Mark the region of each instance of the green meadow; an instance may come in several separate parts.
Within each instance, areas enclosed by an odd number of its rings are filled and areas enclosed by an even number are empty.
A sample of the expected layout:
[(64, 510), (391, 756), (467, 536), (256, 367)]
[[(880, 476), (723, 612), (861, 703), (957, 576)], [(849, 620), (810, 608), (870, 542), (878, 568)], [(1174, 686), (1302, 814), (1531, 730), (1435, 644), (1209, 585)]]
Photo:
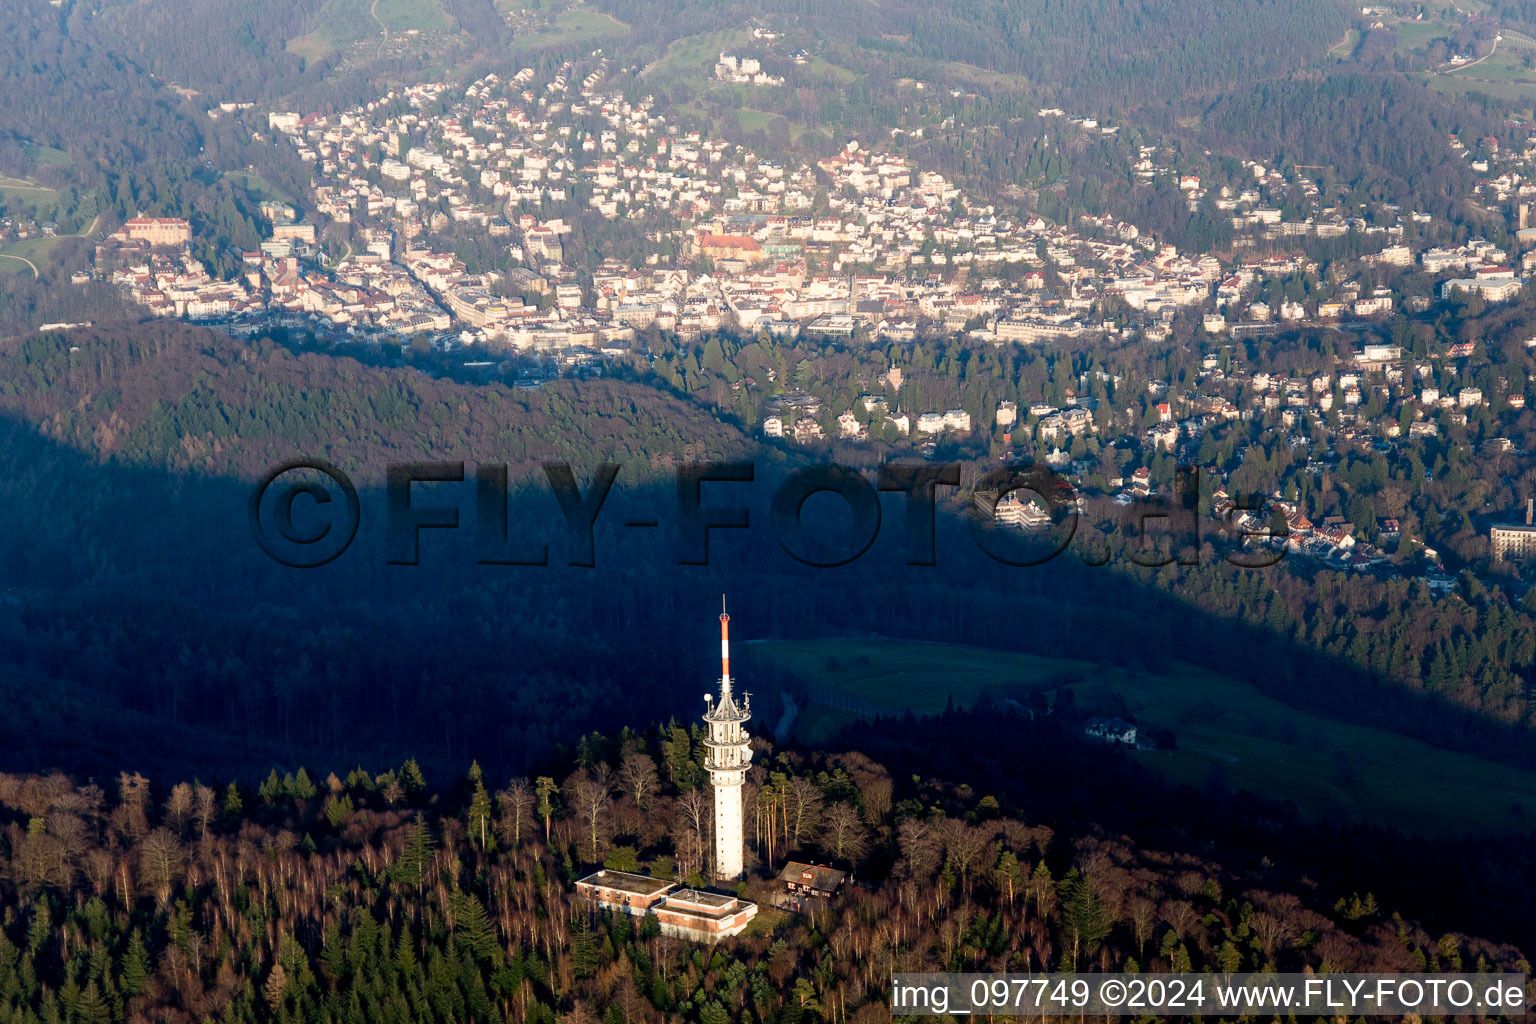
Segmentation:
[[(771, 685), (789, 680), (847, 696), (885, 710), (939, 713), (951, 699), (957, 707), (968, 707), (984, 696), (1026, 702), (1032, 689), (1052, 692), (1069, 685), (1079, 708), (1112, 712), (1123, 705), (1142, 727), (1165, 728), (1175, 734), (1178, 750), (1135, 752), (1146, 768), (1176, 782), (1200, 786), (1214, 781), (1276, 800), (1292, 800), (1307, 816), (1386, 824), (1432, 836), (1478, 831), (1502, 833), (1528, 832), (1536, 804), (1536, 773), (1437, 747), (1389, 731), (1289, 705), (1231, 677), (1188, 665), (1158, 676), (1089, 662), (957, 646), (874, 639), (754, 643), (744, 657), (754, 677)], [(813, 703), (801, 709), (794, 726), (796, 738), (808, 744), (824, 742), (857, 717), (851, 712)]]

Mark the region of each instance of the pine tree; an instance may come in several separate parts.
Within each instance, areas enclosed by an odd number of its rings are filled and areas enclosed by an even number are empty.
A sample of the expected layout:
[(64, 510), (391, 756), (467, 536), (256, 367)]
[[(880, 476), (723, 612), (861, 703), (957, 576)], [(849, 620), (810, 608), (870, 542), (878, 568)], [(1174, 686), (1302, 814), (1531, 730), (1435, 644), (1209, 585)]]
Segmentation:
[(572, 916), (570, 936), (572, 955), (572, 966), (577, 978), (585, 978), (594, 976), (600, 963), (598, 934), (592, 930), (587, 913), (577, 913)]
[(339, 797), (332, 798), (327, 803), (325, 809), (325, 816), (334, 829), (341, 831), (351, 820), (356, 810), (349, 794), (344, 793)]
[(456, 893), (453, 900), (455, 913), (454, 930), (462, 936), (469, 949), (480, 959), (494, 961), (498, 959), (499, 947), (494, 927), (481, 901), (473, 894)]
[(409, 758), (403, 764), (398, 774), (400, 785), (409, 796), (425, 791), (427, 787), (425, 778), (418, 764), (414, 758)]
[(235, 782), (231, 781), (227, 787), (223, 798), (221, 810), (224, 817), (231, 820), (239, 818), (243, 810), (243, 803), (238, 786)]
[(269, 775), (258, 788), (258, 795), (264, 803), (270, 806), (283, 794), (284, 790), (283, 782), (274, 768)]
[(266, 1000), (273, 1011), (277, 1011), (282, 1003), (288, 984), (286, 971), (281, 963), (274, 963), (263, 989)]
[(395, 876), (398, 880), (419, 890), (424, 886), (431, 866), (434, 841), (431, 830), (422, 814), (418, 812), (412, 826), (400, 859), (395, 866)]
[(1109, 932), (1108, 914), (1098, 899), (1089, 880), (1074, 870), (1060, 883), (1063, 919), (1072, 935), (1072, 959), (1075, 966), (1079, 947), (1091, 952)]
[(695, 781), (692, 743), (688, 731), (680, 725), (672, 724), (662, 745), (662, 750), (668, 772), (669, 779), (678, 790), (685, 790), (695, 788)]
[(1010, 908), (1014, 903), (1016, 891), (1024, 878), (1016, 855), (1011, 850), (1005, 850), (1000, 854), (995, 871), (995, 875), (999, 888), (1006, 893)]
[(1186, 945), (1180, 941), (1175, 948), (1172, 959), (1172, 965), (1175, 973), (1189, 973), (1193, 971), (1192, 959)]
[(150, 964), (148, 954), (139, 931), (135, 929), (131, 935), (123, 961), (120, 978), (120, 987), (125, 996), (132, 997), (142, 992), (150, 972)]
[(537, 812), (544, 820), (547, 844), (550, 837), (551, 820), (555, 809), (554, 796), (560, 791), (552, 778), (548, 777), (539, 777), (535, 784), (535, 790), (538, 800)]
[(111, 1024), (112, 1016), (111, 1005), (102, 993), (96, 980), (90, 980), (76, 1002), (74, 1010), (74, 1018), (82, 1024)]
[(395, 950), (391, 965), (400, 977), (408, 979), (414, 977), (417, 972), (418, 961), (414, 949), (415, 939), (408, 927), (402, 927), (400, 932), (395, 941)]
[(300, 800), (308, 800), (313, 798), (318, 792), (317, 788), (304, 767), (300, 767), (289, 788), (289, 795)]
[(469, 774), (472, 791), (467, 817), (468, 833), (472, 841), (478, 844), (483, 851), (489, 852), (495, 849), (495, 839), (490, 827), (493, 811), (492, 801), (483, 780), (483, 775), (477, 761), (473, 762)]
[(47, 901), (39, 897), (34, 906), (34, 911), (28, 935), (28, 948), (34, 956), (40, 953), (48, 943), (52, 933), (51, 915)]

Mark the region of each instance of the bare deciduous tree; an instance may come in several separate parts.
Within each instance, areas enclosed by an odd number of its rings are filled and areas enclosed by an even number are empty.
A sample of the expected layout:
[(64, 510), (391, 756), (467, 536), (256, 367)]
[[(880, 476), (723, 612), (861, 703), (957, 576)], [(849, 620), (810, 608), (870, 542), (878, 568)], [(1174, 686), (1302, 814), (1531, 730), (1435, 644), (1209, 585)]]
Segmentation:
[(533, 790), (527, 779), (519, 777), (512, 779), (500, 796), (500, 816), (497, 823), (498, 839), (509, 849), (519, 849), (524, 830), (531, 824), (534, 801)]
[(205, 839), (210, 825), (216, 816), (217, 810), (217, 799), (213, 790), (207, 786), (198, 783), (193, 790), (193, 822), (198, 832), (199, 840)]
[(991, 842), (995, 833), (991, 829), (970, 825), (958, 819), (945, 819), (940, 828), (946, 854), (961, 875), (963, 889), (969, 893), (971, 871), (978, 859)]
[(194, 810), (194, 795), (190, 784), (184, 782), (173, 785), (165, 804), (166, 823), (179, 835), (183, 835)]
[(1146, 944), (1150, 938), (1157, 919), (1157, 908), (1155, 903), (1143, 897), (1139, 897), (1132, 900), (1129, 907), (1129, 913), (1134, 938), (1137, 944), (1138, 956), (1145, 958)]
[(160, 827), (149, 833), (138, 846), (140, 867), (146, 880), (156, 887), (157, 897), (163, 904), (169, 897), (172, 886), (181, 873), (183, 861), (183, 850), (178, 836), (168, 828)]
[(821, 817), (822, 793), (811, 778), (797, 776), (790, 779), (788, 789), (788, 816), (787, 829), (792, 846), (799, 846), (812, 832)]
[(702, 789), (691, 789), (679, 796), (675, 803), (674, 841), (677, 848), (677, 859), (680, 871), (684, 876), (696, 871), (703, 873), (705, 869), (705, 854), (711, 838), (709, 830), (711, 805), (709, 796)]
[(940, 844), (936, 831), (927, 820), (911, 818), (901, 822), (898, 828), (898, 845), (914, 877), (924, 878), (937, 868), (940, 851)]
[(1174, 931), (1181, 938), (1187, 936), (1189, 929), (1199, 916), (1195, 909), (1190, 903), (1180, 900), (1169, 900), (1162, 905), (1160, 912), (1163, 919)]
[(1290, 929), (1286, 921), (1275, 915), (1262, 910), (1253, 914), (1249, 919), (1249, 923), (1263, 950), (1267, 959), (1272, 960), (1281, 943), (1289, 937)]
[(866, 829), (856, 808), (844, 801), (836, 801), (828, 807), (823, 817), (821, 836), (821, 846), (836, 858), (856, 863), (862, 859), (867, 845)]
[(612, 804), (612, 772), (605, 763), (599, 763), (590, 771), (580, 771), (567, 780), (564, 789), (581, 823), (583, 837), (586, 841), (589, 863), (600, 863), (602, 850), (605, 845)]
[(632, 796), (637, 807), (643, 810), (647, 808), (651, 798), (659, 789), (659, 778), (655, 763), (648, 755), (638, 751), (632, 751), (624, 756), (619, 771), (620, 779), (627, 793)]

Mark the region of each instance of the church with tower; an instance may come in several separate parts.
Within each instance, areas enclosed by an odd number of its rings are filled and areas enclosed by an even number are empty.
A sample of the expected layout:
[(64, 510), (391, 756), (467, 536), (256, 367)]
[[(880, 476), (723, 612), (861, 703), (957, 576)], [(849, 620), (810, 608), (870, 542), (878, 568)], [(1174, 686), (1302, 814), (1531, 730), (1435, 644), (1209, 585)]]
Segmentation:
[[(713, 805), (713, 875), (719, 881), (730, 885), (743, 875), (745, 853), (743, 790), (751, 757), (750, 736), (742, 727), (751, 718), (750, 694), (734, 695), (729, 660), (729, 618), (722, 601), (720, 620), (722, 661), (718, 695), (705, 694), (705, 767), (709, 776)], [(598, 906), (640, 917), (655, 912), (663, 933), (709, 943), (741, 932), (756, 914), (757, 905), (727, 894), (682, 888), (674, 881), (605, 868), (577, 882), (577, 895)]]

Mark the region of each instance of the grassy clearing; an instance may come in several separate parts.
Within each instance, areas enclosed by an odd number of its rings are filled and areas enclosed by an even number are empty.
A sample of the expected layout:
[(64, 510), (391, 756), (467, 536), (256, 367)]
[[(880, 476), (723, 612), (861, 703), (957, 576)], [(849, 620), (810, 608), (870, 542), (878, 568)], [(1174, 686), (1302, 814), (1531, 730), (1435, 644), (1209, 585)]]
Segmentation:
[(662, 56), (642, 71), (642, 77), (659, 81), (690, 81), (700, 85), (712, 81), (712, 69), (721, 52), (749, 46), (752, 41), (751, 33), (744, 29), (733, 29), (685, 37), (672, 42)]
[(26, 179), (11, 177), (0, 173), (0, 189), (6, 189), (46, 193), (55, 192), (55, 189), (39, 185)]
[(60, 166), (67, 165), (72, 162), (68, 154), (61, 150), (55, 148), (33, 144), (27, 144), (23, 149), (23, 155), (28, 159), (41, 164)]
[(1328, 55), (1337, 59), (1347, 59), (1352, 56), (1360, 41), (1359, 31), (1350, 27), (1339, 42), (1329, 49)]
[(1484, 60), (1446, 73), (1429, 73), (1427, 83), (1434, 89), (1453, 96), (1476, 92), (1526, 105), (1528, 109), (1536, 106), (1536, 66), (1528, 67), (1526, 62), (1535, 56), (1536, 40), (1506, 36), (1495, 51)]
[(1388, 0), (1385, 5), (1396, 10), (1401, 17), (1407, 17), (1417, 13), (1421, 7), (1425, 13), (1425, 21), (1438, 20), (1449, 22), (1464, 20), (1466, 13), (1479, 14), (1488, 14), (1486, 5), (1479, 0)]
[(779, 926), (789, 920), (791, 915), (784, 911), (775, 909), (763, 903), (759, 905), (758, 912), (748, 924), (743, 932), (743, 936), (768, 936), (773, 934)]
[(1470, 81), (1481, 80), (1491, 82), (1536, 85), (1536, 68), (1527, 67), (1525, 61), (1532, 55), (1529, 49), (1514, 47), (1501, 43), (1497, 51), (1480, 63), (1449, 72), (1449, 76)]
[(46, 221), (54, 218), (58, 205), (58, 193), (53, 190), (26, 186), (13, 186), (0, 184), (0, 206), (13, 215), (31, 208), (35, 208), (38, 221)]
[[(746, 94), (752, 87), (719, 85), (716, 89), (737, 94), (738, 100), (733, 112), (738, 124), (743, 132), (766, 131), (775, 121), (782, 121), (788, 125), (791, 143), (798, 143), (803, 135), (813, 130), (802, 123), (789, 120), (781, 115), (745, 106)], [(678, 112), (713, 126), (712, 130), (718, 134), (717, 118), (697, 100), (677, 106)], [(831, 137), (831, 131), (823, 127), (814, 130), (824, 137)]]
[(774, 121), (780, 119), (778, 115), (755, 109), (743, 107), (737, 111), (737, 118), (743, 132), (766, 131)]
[[(1202, 785), (1217, 777), (1232, 787), (1279, 800), (1293, 800), (1306, 816), (1388, 824), (1434, 837), (1472, 831), (1514, 833), (1529, 831), (1536, 808), (1536, 774), (1473, 756), (1444, 750), (1387, 731), (1290, 707), (1246, 684), (1209, 671), (1187, 666), (1166, 675), (1152, 676), (1090, 663), (963, 647), (877, 640), (754, 643), (747, 657), (763, 680), (789, 676), (881, 706), (909, 708), (918, 714), (940, 712), (951, 698), (963, 708), (985, 695), (1023, 700), (1030, 690), (1070, 685), (1079, 707), (1110, 711), (1122, 703), (1144, 727), (1168, 728), (1177, 736), (1178, 751), (1138, 751), (1146, 766), (1174, 781)], [(825, 739), (854, 719), (849, 713), (813, 704), (796, 719), (795, 734), (807, 743)]]
[(858, 74), (850, 69), (833, 63), (818, 55), (810, 55), (803, 68), (804, 73), (808, 74), (819, 80), (830, 74), (839, 84), (850, 84), (858, 79)]
[(0, 249), (0, 277), (8, 277), (14, 275), (19, 275), (27, 279), (33, 279), (33, 272), (27, 263), (23, 262), (19, 259), (12, 258), (4, 249)]
[(1024, 693), (1086, 663), (1065, 663), (1055, 659), (939, 644), (850, 639), (801, 642), (768, 642), (750, 645), (753, 660), (759, 660), (758, 677), (772, 679), (776, 670), (789, 673), (816, 686), (837, 690), (861, 700), (924, 714), (941, 712), (952, 695), (957, 706), (968, 707), (985, 694)]
[(285, 50), (307, 60), (318, 60), (362, 40), (382, 38), (386, 28), (392, 36), (412, 31), (446, 31), (454, 28), (454, 22), (439, 0), (376, 0), (327, 0), (316, 14), (312, 29), (308, 34), (286, 41)]
[(308, 62), (318, 61), (323, 59), (333, 52), (333, 48), (320, 33), (311, 33), (306, 35), (287, 40), (284, 45), (285, 51)]
[(513, 46), (514, 50), (535, 50), (558, 45), (573, 45), (592, 46), (603, 40), (613, 39), (628, 34), (629, 26), (606, 13), (573, 7), (557, 16), (550, 27), (535, 33), (516, 37)]
[(38, 237), (12, 242), (0, 248), (0, 256), (12, 257), (0, 260), (0, 274), (20, 274), (28, 278), (34, 277), (33, 272), (24, 260), (28, 261), (37, 268), (39, 273), (46, 273), (51, 269), (54, 259), (54, 251), (64, 239), (57, 237)]
[(393, 33), (412, 31), (447, 31), (454, 27), (454, 20), (447, 12), (439, 0), (379, 0), (375, 13), (378, 19)]
[[(53, 252), (65, 239), (61, 237), (39, 237), (12, 242), (0, 248), (0, 253), (26, 258), (38, 266), (40, 270), (45, 270), (52, 259)], [(23, 265), (14, 261), (6, 261), (16, 267), (23, 267)]]
[(1529, 83), (1482, 81), (1454, 75), (1432, 74), (1427, 77), (1426, 84), (1438, 91), (1454, 96), (1477, 92), (1502, 99), (1523, 103), (1527, 112), (1536, 106), (1536, 82)]
[(994, 89), (1019, 90), (1028, 87), (1030, 80), (1024, 75), (995, 71), (965, 62), (948, 61), (934, 65), (934, 73), (915, 75), (920, 80), (925, 80), (931, 85), (934, 79), (943, 79), (962, 86), (982, 86)]
[(226, 173), (226, 177), (242, 186), (246, 191), (262, 200), (272, 200), (294, 204), (294, 199), (273, 186), (260, 176), (254, 173), (246, 171), (232, 171)]
[(1403, 21), (1393, 26), (1397, 39), (1395, 49), (1400, 52), (1422, 49), (1437, 39), (1448, 38), (1452, 31), (1452, 26), (1436, 21), (1427, 20), (1420, 22)]

